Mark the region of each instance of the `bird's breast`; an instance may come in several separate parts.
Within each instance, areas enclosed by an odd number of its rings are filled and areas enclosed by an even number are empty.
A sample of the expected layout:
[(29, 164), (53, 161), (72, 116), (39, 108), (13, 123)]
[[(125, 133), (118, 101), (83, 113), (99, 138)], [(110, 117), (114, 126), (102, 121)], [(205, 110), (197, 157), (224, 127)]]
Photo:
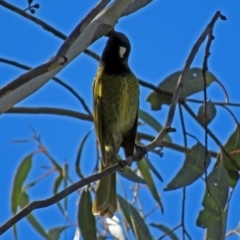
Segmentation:
[(137, 80), (134, 75), (130, 74), (129, 75), (119, 76), (105, 76), (102, 80), (101, 95), (103, 106), (103, 110), (104, 124), (110, 128), (110, 131), (115, 131), (123, 133), (129, 130), (134, 124), (138, 108), (139, 90), (139, 85)]

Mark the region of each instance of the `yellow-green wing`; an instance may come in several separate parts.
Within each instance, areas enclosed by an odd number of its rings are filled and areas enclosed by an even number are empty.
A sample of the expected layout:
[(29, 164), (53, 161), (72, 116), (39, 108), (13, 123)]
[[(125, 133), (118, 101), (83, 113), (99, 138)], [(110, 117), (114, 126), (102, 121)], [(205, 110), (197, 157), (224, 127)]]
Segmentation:
[(94, 80), (93, 86), (94, 106), (94, 122), (96, 135), (97, 139), (101, 152), (102, 156), (102, 160), (106, 159), (105, 156), (105, 145), (103, 135), (103, 120), (102, 97), (102, 80), (101, 82), (102, 70), (100, 66), (97, 73), (97, 74)]

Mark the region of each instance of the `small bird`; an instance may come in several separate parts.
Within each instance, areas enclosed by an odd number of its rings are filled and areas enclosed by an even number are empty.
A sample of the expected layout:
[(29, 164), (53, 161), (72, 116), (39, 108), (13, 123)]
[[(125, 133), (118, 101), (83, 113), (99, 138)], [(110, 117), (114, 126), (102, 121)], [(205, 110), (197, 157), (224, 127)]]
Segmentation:
[[(93, 85), (94, 111), (94, 122), (96, 135), (102, 158), (101, 162), (100, 171), (101, 171), (115, 164), (120, 147), (123, 147), (126, 157), (131, 156), (134, 151), (136, 133), (137, 129), (138, 119), (139, 91), (139, 84), (137, 79), (128, 66), (128, 60), (131, 48), (129, 40), (123, 33), (113, 31), (107, 35), (109, 38), (103, 51), (96, 76)], [(102, 216), (106, 215), (111, 218), (117, 210), (116, 179), (116, 172), (98, 181), (96, 194), (92, 209), (94, 215), (98, 215)]]

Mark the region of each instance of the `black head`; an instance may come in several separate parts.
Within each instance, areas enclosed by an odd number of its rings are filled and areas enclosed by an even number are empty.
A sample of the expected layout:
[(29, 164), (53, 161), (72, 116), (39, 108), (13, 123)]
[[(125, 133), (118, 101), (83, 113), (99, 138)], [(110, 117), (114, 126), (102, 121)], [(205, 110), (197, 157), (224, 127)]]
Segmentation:
[(131, 47), (130, 43), (128, 39), (123, 33), (113, 31), (110, 35), (102, 54), (101, 62), (104, 66), (104, 71), (113, 74), (126, 73), (130, 72), (130, 70), (128, 66), (128, 58), (130, 53)]

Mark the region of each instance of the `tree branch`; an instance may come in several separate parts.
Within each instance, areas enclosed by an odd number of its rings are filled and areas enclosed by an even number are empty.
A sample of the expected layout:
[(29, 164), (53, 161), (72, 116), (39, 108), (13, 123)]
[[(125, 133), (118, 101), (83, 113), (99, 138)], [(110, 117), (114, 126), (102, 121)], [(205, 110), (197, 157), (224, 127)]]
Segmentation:
[(130, 4), (131, 0), (115, 0), (98, 14), (95, 9), (91, 10), (92, 13), (96, 13), (97, 15), (89, 24), (89, 13), (88, 16), (79, 23), (66, 40), (59, 49), (55, 56), (45, 63), (23, 74), (2, 88), (0, 90), (0, 113), (4, 112), (23, 99), (30, 95), (41, 87), (53, 77), (83, 51), (92, 43), (105, 34), (111, 29), (113, 28), (118, 19), (129, 4)]
[(58, 202), (64, 198), (77, 190), (82, 187), (99, 180), (117, 171), (118, 171), (122, 170), (123, 166), (127, 166), (125, 165), (131, 166), (131, 164), (135, 161), (139, 161), (142, 159), (146, 152), (141, 150), (138, 150), (135, 154), (129, 157), (124, 161), (117, 163), (101, 172), (98, 173), (85, 178), (75, 183), (63, 190), (57, 194), (47, 199), (38, 201), (35, 201), (29, 204), (21, 210), (0, 227), (0, 236), (15, 224), (34, 210), (37, 209), (47, 207), (52, 205)]
[[(67, 40), (67, 36), (58, 30), (47, 23), (36, 17), (13, 5), (5, 1), (0, 1), (0, 5), (1, 5), (10, 10), (22, 16), (40, 26), (45, 30), (53, 34), (63, 40)], [(86, 19), (84, 22), (83, 27), (86, 27), (87, 23), (88, 25), (92, 19), (111, 1), (109, 0), (102, 0), (97, 4), (89, 14), (85, 17)], [(85, 52), (84, 53), (92, 57), (96, 60), (99, 61), (100, 59), (100, 57), (95, 53), (87, 49), (83, 51)]]
[(56, 115), (67, 116), (83, 120), (90, 121), (92, 122), (93, 121), (93, 117), (91, 115), (85, 114), (78, 112), (66, 109), (55, 108), (45, 107), (37, 107), (39, 108), (31, 107), (16, 107), (9, 109), (6, 113), (11, 114), (15, 113), (26, 114), (52, 114)]
[[(92, 115), (91, 111), (90, 110), (86, 104), (83, 98), (70, 86), (63, 81), (56, 77), (53, 77), (52, 80), (59, 84), (66, 89), (79, 100), (86, 112), (90, 115)], [(28, 66), (20, 63), (18, 63), (18, 62), (3, 58), (0, 58), (0, 62), (1, 62), (14, 66), (18, 67), (22, 69), (29, 70), (33, 69)]]

